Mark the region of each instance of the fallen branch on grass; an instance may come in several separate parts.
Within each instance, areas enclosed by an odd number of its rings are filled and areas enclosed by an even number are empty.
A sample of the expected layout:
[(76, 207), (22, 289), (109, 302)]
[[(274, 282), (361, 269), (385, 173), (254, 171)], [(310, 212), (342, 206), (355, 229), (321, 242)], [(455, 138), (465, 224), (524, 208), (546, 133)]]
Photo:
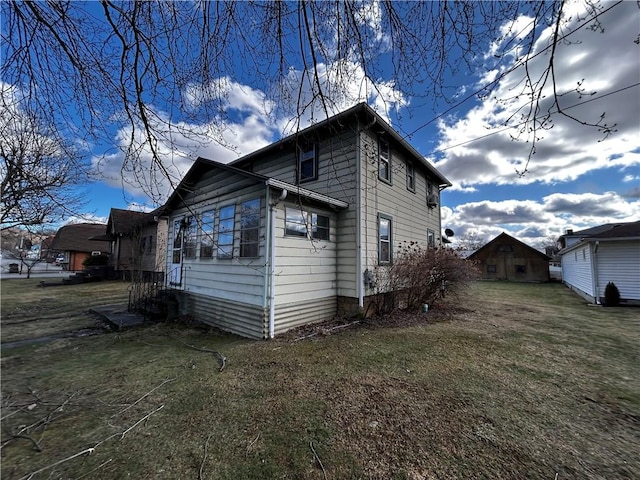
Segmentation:
[(218, 351), (210, 349), (197, 347), (189, 344), (176, 337), (170, 337), (173, 338), (187, 347), (195, 350), (208, 353), (212, 353), (218, 357), (220, 365), (219, 372), (223, 371), (226, 365), (226, 357)]
[(247, 446), (246, 451), (246, 456), (250, 455), (249, 454), (249, 451), (253, 445), (257, 442), (260, 436), (260, 433), (258, 433), (254, 440)]
[(25, 439), (30, 441), (33, 445), (34, 450), (41, 453), (42, 449), (36, 440), (31, 437), (31, 436), (23, 434), (15, 434), (15, 435), (9, 432), (6, 432), (11, 438), (3, 443), (0, 447), (0, 449), (3, 448), (14, 440), (19, 439)]
[(37, 474), (55, 467), (61, 464), (76, 458), (85, 454), (92, 455), (101, 444), (115, 437), (120, 436), (120, 440), (124, 439), (125, 435), (138, 425), (163, 408), (164, 408), (164, 404), (146, 415), (122, 432), (115, 433), (95, 444), (93, 447), (87, 448), (75, 454), (57, 461), (52, 464), (48, 465), (21, 477), (19, 480), (25, 480), (30, 479)]
[(209, 441), (213, 434), (210, 434), (207, 438), (204, 445), (204, 452), (202, 461), (200, 466), (198, 478), (199, 480), (203, 480), (203, 470), (204, 466), (207, 456), (207, 450)]
[(94, 451), (94, 448), (88, 448), (84, 450), (66, 458), (60, 460), (50, 465), (43, 467), (20, 478), (19, 480), (24, 480), (32, 478), (35, 475), (66, 462), (83, 455), (87, 454), (91, 455)]
[(163, 382), (152, 389), (146, 393), (141, 397), (133, 403), (129, 405), (125, 408), (115, 414), (114, 414), (109, 418), (112, 418), (118, 415), (119, 415), (137, 404), (142, 400), (155, 391), (167, 383), (168, 383), (175, 380), (175, 378), (168, 378), (163, 381)]
[(316, 336), (320, 334), (327, 334), (336, 330), (342, 329), (360, 323), (360, 321), (354, 321), (349, 323), (336, 326), (328, 329), (320, 328), (315, 332), (305, 336), (298, 337), (293, 341), (298, 341), (302, 340)]
[(313, 453), (315, 458), (320, 466), (322, 470), (324, 479), (326, 480), (327, 478), (326, 472), (324, 467), (318, 455), (313, 446), (313, 442), (311, 440), (310, 443), (310, 447)]

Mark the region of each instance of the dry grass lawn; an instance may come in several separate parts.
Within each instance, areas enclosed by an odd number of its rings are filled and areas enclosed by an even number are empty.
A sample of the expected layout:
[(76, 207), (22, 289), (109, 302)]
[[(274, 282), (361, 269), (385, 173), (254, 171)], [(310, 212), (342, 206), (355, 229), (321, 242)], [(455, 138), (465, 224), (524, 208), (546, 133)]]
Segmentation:
[[(640, 380), (639, 375), (640, 309), (591, 307), (560, 285), (518, 285), (503, 283), (479, 283), (465, 297), (425, 314), (404, 314), (331, 331), (325, 326), (318, 334), (298, 341), (312, 331), (299, 331), (273, 341), (255, 342), (210, 331), (165, 324), (128, 332), (2, 350), (2, 478), (209, 479), (417, 479), (456, 478), (597, 479), (640, 478)], [(226, 368), (220, 372), (218, 358), (210, 352), (189, 348), (184, 344), (224, 353)]]

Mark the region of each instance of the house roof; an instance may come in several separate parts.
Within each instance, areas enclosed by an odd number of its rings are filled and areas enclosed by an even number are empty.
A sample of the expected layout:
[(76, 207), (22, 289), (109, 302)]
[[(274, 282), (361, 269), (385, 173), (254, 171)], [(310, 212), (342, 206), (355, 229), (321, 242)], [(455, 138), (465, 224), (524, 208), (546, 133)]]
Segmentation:
[(477, 256), (483, 251), (492, 247), (494, 244), (505, 241), (514, 242), (528, 249), (531, 253), (544, 259), (548, 261), (552, 258), (540, 251), (515, 238), (503, 232), (471, 254), (466, 258), (473, 259)]
[(154, 216), (154, 212), (149, 213), (115, 208), (111, 208), (107, 227), (107, 231), (109, 234), (122, 235), (130, 234), (138, 227), (146, 225), (155, 222)]
[(70, 224), (60, 228), (51, 244), (50, 249), (58, 251), (68, 251), (89, 252), (98, 251), (108, 252), (110, 248), (109, 242), (92, 240), (90, 238), (104, 234), (106, 228), (106, 224)]
[(256, 160), (272, 151), (281, 149), (284, 145), (295, 141), (301, 136), (308, 135), (315, 131), (330, 127), (340, 126), (349, 117), (355, 116), (362, 119), (363, 123), (373, 127), (382, 128), (401, 149), (431, 173), (431, 175), (437, 179), (442, 189), (452, 186), (451, 182), (441, 173), (422, 155), (413, 147), (379, 115), (366, 103), (362, 102), (340, 113), (308, 127), (296, 133), (260, 149), (230, 163), (230, 165), (237, 166)]
[(163, 213), (169, 211), (178, 205), (182, 204), (185, 194), (189, 192), (200, 178), (204, 172), (215, 168), (236, 173), (245, 177), (255, 180), (256, 183), (263, 183), (268, 186), (282, 190), (286, 190), (301, 197), (316, 201), (330, 206), (334, 208), (344, 208), (348, 207), (348, 203), (323, 194), (272, 178), (237, 168), (228, 164), (224, 164), (203, 158), (199, 157), (176, 188), (162, 208)]
[(563, 235), (561, 239), (569, 237), (574, 238), (579, 238), (579, 241), (561, 250), (559, 253), (563, 254), (589, 242), (600, 241), (640, 240), (640, 220), (633, 222), (610, 223), (575, 232), (571, 234)]

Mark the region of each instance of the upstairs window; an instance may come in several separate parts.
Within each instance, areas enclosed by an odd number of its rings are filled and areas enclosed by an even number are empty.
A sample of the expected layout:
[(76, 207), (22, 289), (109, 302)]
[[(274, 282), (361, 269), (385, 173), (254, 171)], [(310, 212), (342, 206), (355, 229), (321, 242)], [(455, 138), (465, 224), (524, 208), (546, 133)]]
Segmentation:
[(209, 258), (213, 257), (214, 249), (214, 210), (202, 212), (200, 228), (200, 258)]
[(406, 164), (406, 187), (409, 191), (414, 192), (415, 192), (415, 169), (414, 165), (408, 162)]
[(317, 146), (314, 144), (310, 144), (298, 148), (298, 164), (299, 182), (302, 183), (309, 181), (316, 180), (318, 177), (318, 165)]
[(386, 182), (391, 183), (391, 157), (389, 143), (383, 139), (379, 139), (378, 144), (378, 174), (380, 179)]
[(260, 199), (255, 199), (240, 204), (240, 257), (259, 257), (259, 240), (260, 218)]
[(392, 219), (386, 215), (379, 214), (378, 219), (378, 262), (382, 265), (391, 263), (392, 257), (391, 247), (392, 243)]
[(220, 208), (218, 227), (218, 240), (217, 244), (218, 248), (217, 254), (217, 258), (224, 259), (232, 258), (233, 256), (234, 233), (235, 213), (235, 205), (231, 205)]

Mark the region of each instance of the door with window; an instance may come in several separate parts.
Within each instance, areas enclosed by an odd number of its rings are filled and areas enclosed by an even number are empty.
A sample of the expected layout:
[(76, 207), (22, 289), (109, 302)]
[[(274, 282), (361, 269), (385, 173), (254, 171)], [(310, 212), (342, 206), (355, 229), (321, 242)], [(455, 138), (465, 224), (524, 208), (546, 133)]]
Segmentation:
[(175, 219), (173, 226), (173, 232), (171, 256), (171, 266), (169, 274), (169, 281), (171, 286), (176, 287), (181, 287), (182, 269), (182, 255), (183, 233), (183, 219)]

